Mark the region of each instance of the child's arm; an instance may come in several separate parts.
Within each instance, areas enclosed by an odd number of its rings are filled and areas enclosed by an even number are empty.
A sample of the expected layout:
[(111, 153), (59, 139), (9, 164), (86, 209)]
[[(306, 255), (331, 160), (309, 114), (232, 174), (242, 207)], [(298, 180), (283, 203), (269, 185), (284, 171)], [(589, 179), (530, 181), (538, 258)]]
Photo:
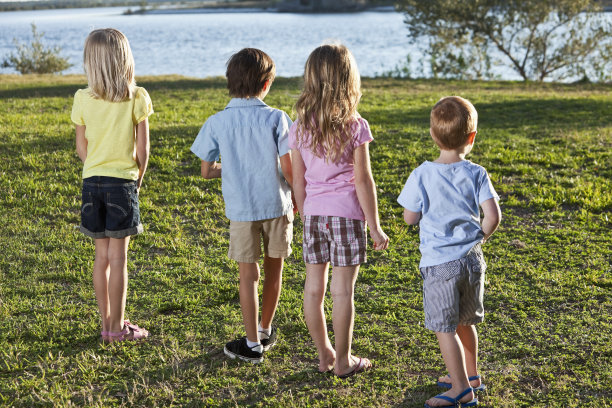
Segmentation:
[(288, 153), (280, 157), (280, 164), (283, 175), (285, 179), (292, 188), (293, 186), (292, 163), (292, 158), (290, 153)]
[(354, 150), (354, 163), (355, 183), (358, 200), (363, 211), (367, 222), (370, 227), (370, 234), (374, 242), (374, 249), (381, 250), (388, 248), (389, 239), (381, 228), (378, 214), (376, 188), (371, 171), (369, 153), (368, 143), (364, 143)]
[(304, 221), (303, 208), (306, 195), (305, 186), (306, 188), (305, 171), (305, 166), (301, 155), (297, 149), (290, 151), (292, 166), (292, 182), (293, 194), (295, 198), (296, 205), (303, 222)]
[(492, 235), (499, 225), (501, 220), (501, 211), (498, 202), (493, 197), (481, 203), (481, 206), (483, 211), (484, 217), (482, 221), (482, 229), (484, 233), (483, 243)]
[(147, 168), (150, 154), (150, 144), (149, 131), (148, 118), (146, 118), (136, 125), (136, 161), (138, 165), (139, 171), (137, 182), (137, 189), (139, 190), (142, 184), (142, 181)]
[(421, 212), (415, 212), (405, 209), (404, 210), (404, 214), (403, 214), (405, 222), (410, 225), (414, 225), (418, 224), (421, 218)]
[(87, 155), (87, 147), (88, 143), (85, 136), (86, 126), (84, 125), (75, 125), (76, 129), (76, 150), (78, 155), (82, 162), (85, 162)]
[(222, 169), (221, 163), (217, 163), (216, 161), (211, 162), (202, 160), (201, 163), (201, 173), (202, 177), (206, 179), (221, 178), (221, 167)]

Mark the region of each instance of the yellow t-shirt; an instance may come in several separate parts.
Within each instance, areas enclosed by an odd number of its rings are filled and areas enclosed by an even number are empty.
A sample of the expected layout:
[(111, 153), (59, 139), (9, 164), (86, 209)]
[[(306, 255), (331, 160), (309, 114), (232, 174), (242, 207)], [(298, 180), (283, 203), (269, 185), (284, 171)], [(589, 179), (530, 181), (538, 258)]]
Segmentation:
[(87, 178), (93, 176), (105, 176), (136, 180), (139, 172), (136, 160), (135, 126), (153, 113), (152, 102), (146, 90), (141, 87), (136, 87), (133, 98), (122, 102), (110, 102), (92, 97), (89, 88), (79, 90), (75, 93), (71, 119), (76, 125), (86, 125), (87, 155), (83, 169), (82, 177)]

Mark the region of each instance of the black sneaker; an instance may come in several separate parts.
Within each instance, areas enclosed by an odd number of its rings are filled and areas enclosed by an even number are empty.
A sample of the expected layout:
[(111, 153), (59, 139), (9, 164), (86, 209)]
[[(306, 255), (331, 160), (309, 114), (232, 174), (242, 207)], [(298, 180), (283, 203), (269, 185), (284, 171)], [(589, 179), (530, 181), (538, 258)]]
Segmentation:
[(233, 359), (238, 358), (244, 361), (247, 361), (253, 363), (259, 363), (263, 362), (263, 347), (261, 352), (254, 350), (247, 345), (247, 340), (246, 336), (243, 338), (231, 341), (226, 344), (224, 348), (224, 353), (229, 357)]
[[(271, 347), (275, 345), (277, 340), (277, 330), (275, 326), (271, 326), (271, 331), (270, 335), (266, 338), (260, 338), (260, 341), (263, 347), (263, 351), (268, 351)], [(266, 335), (263, 331), (258, 332), (264, 336), (266, 336)]]

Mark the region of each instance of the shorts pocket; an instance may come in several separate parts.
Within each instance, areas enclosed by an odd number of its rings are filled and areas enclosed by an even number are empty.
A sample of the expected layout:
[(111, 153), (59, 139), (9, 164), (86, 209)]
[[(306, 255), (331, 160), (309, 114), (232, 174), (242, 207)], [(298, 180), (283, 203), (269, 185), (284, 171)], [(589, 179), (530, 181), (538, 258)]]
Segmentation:
[(106, 200), (107, 212), (115, 217), (119, 217), (123, 218), (128, 216), (130, 212), (130, 208), (132, 207), (132, 198), (130, 192), (126, 189), (122, 189), (116, 192), (110, 192), (106, 193)]
[(461, 260), (456, 260), (426, 268), (427, 270), (427, 274), (438, 280), (445, 281), (455, 278), (461, 275), (462, 267)]
[(338, 219), (330, 219), (329, 227), (332, 233), (332, 238), (335, 244), (339, 246), (349, 246), (358, 244), (356, 241), (363, 238), (360, 233), (363, 229), (359, 220), (348, 219), (339, 217)]
[(83, 191), (82, 194), (82, 204), (81, 211), (82, 215), (88, 216), (92, 214), (94, 210), (93, 197), (91, 192)]

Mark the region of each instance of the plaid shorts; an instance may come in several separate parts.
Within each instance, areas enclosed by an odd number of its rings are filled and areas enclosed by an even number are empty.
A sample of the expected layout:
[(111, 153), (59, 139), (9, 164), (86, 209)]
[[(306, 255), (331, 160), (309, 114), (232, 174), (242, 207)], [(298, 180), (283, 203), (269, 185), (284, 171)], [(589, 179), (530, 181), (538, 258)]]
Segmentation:
[(425, 317), (425, 327), (430, 330), (438, 332), (454, 332), (458, 325), (472, 325), (484, 321), (484, 308), (483, 304), (484, 284), (486, 265), (480, 244), (476, 244), (464, 257), (438, 265), (420, 268), (423, 279), (423, 298)]
[(304, 262), (310, 264), (320, 264), (331, 262), (332, 266), (349, 266), (361, 264), (366, 262), (366, 252), (367, 242), (365, 221), (333, 216), (310, 216), (306, 215), (304, 223), (303, 248)]

